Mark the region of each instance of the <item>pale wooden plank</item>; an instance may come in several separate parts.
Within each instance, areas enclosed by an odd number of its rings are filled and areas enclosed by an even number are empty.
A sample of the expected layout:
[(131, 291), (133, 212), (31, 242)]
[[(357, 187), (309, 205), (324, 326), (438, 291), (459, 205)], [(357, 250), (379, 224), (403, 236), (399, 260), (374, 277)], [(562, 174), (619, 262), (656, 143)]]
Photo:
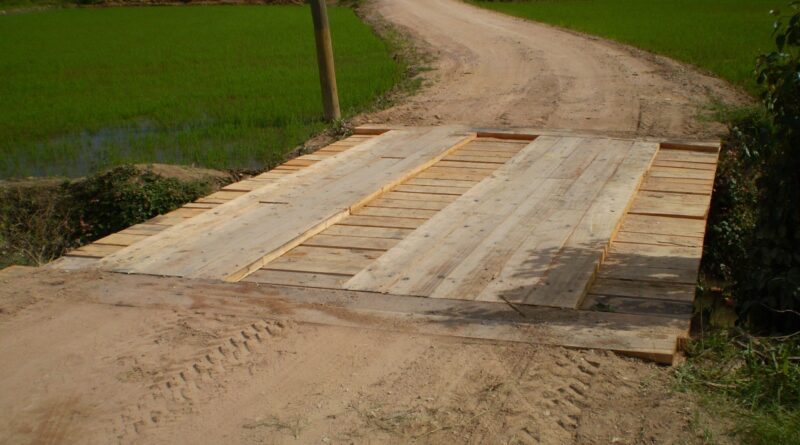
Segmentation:
[(414, 230), (413, 229), (403, 228), (370, 227), (368, 226), (354, 226), (337, 224), (330, 227), (321, 233), (325, 235), (340, 236), (372, 237), (376, 238), (403, 239)]
[(625, 232), (655, 234), (703, 237), (705, 233), (705, 221), (702, 220), (676, 217), (647, 215), (627, 214), (624, 219), (620, 231)]
[(480, 162), (466, 162), (460, 161), (442, 160), (435, 164), (434, 167), (441, 168), (441, 167), (452, 168), (478, 169), (494, 171), (498, 166), (497, 164)]
[[(363, 205), (413, 175), (425, 169), (473, 138), (474, 134), (460, 133), (447, 128), (393, 131), (370, 140), (340, 154), (301, 169), (290, 175), (187, 221), (180, 225), (127, 248), (122, 252), (104, 261), (104, 268), (118, 271), (217, 279), (236, 280), (346, 217), (351, 209)], [(401, 218), (394, 218), (403, 224), (395, 227), (408, 228), (410, 224)], [(288, 204), (263, 204), (267, 202)]]
[(703, 238), (698, 236), (688, 236), (642, 233), (619, 231), (613, 243), (628, 243), (645, 244), (665, 246), (703, 247)]
[(242, 196), (247, 192), (229, 191), (219, 191), (207, 196), (205, 199), (216, 200), (231, 200)]
[(262, 179), (249, 179), (230, 184), (222, 188), (222, 190), (227, 191), (237, 191), (248, 192), (264, 186), (268, 184), (269, 182)]
[(582, 205), (586, 205), (588, 209), (574, 231), (552, 263), (546, 273), (527, 294), (522, 301), (529, 304), (567, 308), (578, 308), (588, 289), (605, 254), (605, 250), (619, 227), (622, 219), (658, 149), (658, 145), (654, 143), (636, 142), (632, 144), (626, 141), (614, 140), (614, 148), (625, 157), (616, 164), (607, 162), (609, 173), (597, 176), (597, 181), (595, 187), (590, 183), (583, 184), (586, 189), (599, 189), (591, 196), (582, 195), (578, 202)]
[(266, 284), (283, 285), (316, 288), (326, 288), (331, 289), (340, 288), (342, 283), (352, 276), (350, 275), (312, 273), (289, 271), (282, 271), (259, 269), (241, 281)]
[(689, 178), (698, 179), (713, 180), (715, 176), (715, 172), (711, 171), (666, 167), (662, 167), (654, 166), (649, 170), (648, 174), (653, 177), (672, 178)]
[(451, 161), (472, 162), (483, 163), (504, 164), (507, 160), (511, 158), (512, 156), (499, 157), (495, 156), (477, 156), (469, 154), (470, 152), (461, 155), (462, 151), (460, 151), (455, 154), (446, 157), (443, 161)]
[(379, 251), (350, 249), (299, 246), (292, 249), (273, 261), (266, 264), (262, 269), (273, 270), (293, 271), (340, 274), (354, 274), (360, 271), (383, 253)]
[(395, 200), (417, 201), (432, 202), (438, 202), (449, 203), (455, 201), (459, 197), (454, 195), (449, 195), (426, 193), (412, 193), (392, 191), (382, 195), (382, 199)]
[(679, 193), (700, 194), (711, 195), (713, 188), (713, 182), (700, 179), (701, 183), (691, 183), (684, 179), (670, 178), (661, 178), (647, 177), (644, 182), (640, 190), (644, 191), (665, 192)]
[(402, 192), (417, 193), (443, 194), (452, 195), (461, 195), (467, 191), (470, 187), (451, 187), (441, 186), (419, 185), (401, 184), (394, 189), (394, 191)]
[(704, 219), (707, 215), (710, 203), (710, 195), (683, 194), (673, 193), (664, 193), (645, 191), (640, 191), (637, 195), (630, 210), (631, 213), (639, 214), (663, 216), (672, 216)]
[(712, 164), (689, 162), (667, 160), (663, 160), (657, 159), (653, 164), (654, 166), (663, 167), (669, 167), (689, 169), (693, 169), (709, 171), (716, 171), (716, 164)]
[(136, 234), (134, 233), (127, 233), (119, 232), (106, 236), (94, 242), (97, 244), (106, 244), (123, 246), (127, 246), (146, 238), (151, 235)]
[(399, 228), (414, 229), (422, 225), (426, 221), (422, 219), (412, 218), (384, 217), (352, 215), (341, 221), (339, 225), (363, 226), (370, 227)]
[(627, 297), (656, 300), (670, 300), (690, 303), (694, 301), (696, 287), (692, 284), (684, 284), (638, 281), (622, 280), (616, 279), (604, 278), (602, 279), (597, 279), (592, 285), (589, 292), (593, 294), (610, 296)]
[(479, 182), (487, 177), (492, 173), (458, 173), (435, 171), (428, 170), (418, 174), (416, 178), (427, 179), (460, 180)]
[(436, 214), (437, 210), (414, 209), (387, 207), (378, 207), (366, 206), (353, 212), (352, 215), (377, 216), (382, 216), (406, 218), (415, 218), (427, 220)]
[(118, 251), (124, 248), (124, 246), (117, 245), (97, 244), (89, 244), (71, 251), (66, 254), (68, 256), (89, 257), (94, 258), (102, 258)]
[(417, 176), (406, 181), (403, 185), (414, 185), (431, 186), (454, 187), (458, 187), (471, 188), (480, 181), (466, 180), (454, 180), (442, 179), (420, 178)]
[(614, 242), (609, 249), (609, 253), (616, 253), (643, 256), (663, 257), (664, 258), (686, 258), (699, 259), (702, 255), (703, 250), (701, 246), (686, 246), (664, 245), (641, 244), (620, 242)]
[(437, 210), (441, 210), (451, 203), (450, 202), (444, 201), (411, 200), (380, 198), (369, 203), (369, 207), (380, 207), (395, 208), (414, 209)]
[(302, 246), (323, 247), (359, 249), (386, 251), (398, 243), (400, 239), (366, 237), (362, 236), (353, 236), (327, 235), (327, 230), (320, 234), (313, 236), (302, 244)]
[(660, 149), (656, 159), (659, 161), (667, 161), (690, 162), (698, 163), (717, 164), (719, 154), (715, 153), (701, 152), (684, 150)]
[[(498, 169), (497, 176), (472, 188), (456, 201), (433, 217), (424, 227), (414, 232), (373, 264), (345, 284), (347, 288), (412, 295), (429, 295), (465, 256), (477, 247), (489, 229), (496, 227), (520, 204), (529, 198), (527, 191), (541, 192), (536, 195), (540, 201), (548, 195), (541, 186), (548, 180), (547, 175), (572, 155), (581, 140), (575, 139), (539, 138), (516, 158)], [(503, 199), (510, 194), (513, 198)], [(522, 189), (515, 189), (516, 184)], [(513, 180), (509, 185), (508, 179)]]

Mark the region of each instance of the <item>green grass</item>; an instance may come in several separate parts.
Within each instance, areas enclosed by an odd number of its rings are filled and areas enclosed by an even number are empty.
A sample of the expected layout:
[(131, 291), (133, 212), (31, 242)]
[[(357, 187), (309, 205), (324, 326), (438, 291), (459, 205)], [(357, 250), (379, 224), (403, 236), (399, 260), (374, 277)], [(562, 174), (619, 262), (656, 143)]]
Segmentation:
[[(65, 9), (0, 17), (0, 177), (52, 175), (80, 176), (109, 166), (134, 162), (156, 162), (193, 164), (214, 168), (261, 168), (280, 159), (287, 150), (326, 127), (322, 114), (310, 10), (300, 6), (208, 6), (188, 7)], [(402, 67), (392, 59), (389, 48), (348, 8), (329, 8), (342, 109), (346, 115), (365, 108), (392, 87), (402, 76)]]
[(709, 413), (731, 419), (732, 430), (729, 434), (739, 439), (742, 443), (764, 445), (800, 445), (800, 337), (777, 338), (754, 337), (740, 330), (716, 331), (708, 334), (691, 343), (687, 351), (688, 361), (676, 370), (676, 381), (679, 389), (692, 391), (700, 396), (700, 402)]
[(771, 9), (785, 8), (790, 0), (537, 0), (508, 2), (498, 1), (474, 0), (475, 4), (501, 12), (608, 38), (686, 62), (711, 72), (752, 93), (756, 91), (753, 73), (756, 56), (773, 48), (770, 32), (774, 18), (768, 14)]

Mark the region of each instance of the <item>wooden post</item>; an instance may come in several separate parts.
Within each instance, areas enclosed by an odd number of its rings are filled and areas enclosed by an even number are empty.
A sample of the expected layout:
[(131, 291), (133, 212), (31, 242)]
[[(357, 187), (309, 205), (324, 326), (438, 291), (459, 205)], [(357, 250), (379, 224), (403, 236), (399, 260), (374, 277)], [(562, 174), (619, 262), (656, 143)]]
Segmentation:
[(341, 118), (335, 72), (331, 37), (325, 0), (310, 0), (315, 31), (316, 47), (323, 101), (325, 120), (332, 121)]

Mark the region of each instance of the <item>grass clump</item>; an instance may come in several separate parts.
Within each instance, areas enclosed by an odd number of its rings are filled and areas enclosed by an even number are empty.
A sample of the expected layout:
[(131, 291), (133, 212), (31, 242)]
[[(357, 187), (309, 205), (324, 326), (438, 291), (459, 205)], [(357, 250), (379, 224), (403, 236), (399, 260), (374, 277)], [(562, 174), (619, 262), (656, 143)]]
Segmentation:
[(700, 394), (706, 407), (714, 411), (724, 410), (725, 414), (736, 419), (736, 425), (731, 434), (745, 443), (763, 445), (800, 444), (800, 337), (755, 337), (740, 329), (716, 331), (690, 343), (686, 351), (688, 358), (687, 362), (675, 371), (678, 388)]
[(0, 268), (12, 264), (41, 265), (62, 255), (65, 251), (175, 209), (181, 205), (210, 193), (215, 185), (210, 180), (198, 179), (186, 181), (162, 176), (147, 169), (128, 165), (117, 167), (77, 181), (61, 181), (55, 180), (11, 182), (0, 185)]
[[(258, 169), (277, 164), (287, 151), (329, 126), (323, 119), (310, 10), (307, 6), (200, 6), (196, 7), (164, 7), (78, 8), (0, 16), (0, 149), (0, 178), (55, 175), (77, 177), (115, 165), (153, 162), (203, 166), (218, 169)], [(402, 66), (391, 57), (391, 49), (348, 8), (333, 7), (329, 9), (341, 104), (344, 115), (348, 117), (379, 99), (402, 78)]]
[(474, 4), (501, 12), (607, 38), (671, 57), (707, 70), (753, 93), (758, 90), (752, 74), (755, 57), (769, 49), (770, 25), (773, 19), (768, 14), (771, 9), (785, 5), (785, 0), (531, 0), (505, 1), (471, 0)]

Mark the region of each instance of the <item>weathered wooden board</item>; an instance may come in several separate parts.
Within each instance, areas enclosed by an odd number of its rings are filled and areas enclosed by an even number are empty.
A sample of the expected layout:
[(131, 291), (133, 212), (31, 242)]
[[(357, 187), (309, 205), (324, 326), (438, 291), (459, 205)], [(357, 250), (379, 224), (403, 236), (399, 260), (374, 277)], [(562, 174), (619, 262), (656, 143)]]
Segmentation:
[[(581, 281), (585, 290), (608, 243), (657, 149), (657, 144), (638, 144), (621, 140), (542, 137), (531, 143), (520, 153), (498, 169), (487, 179), (471, 189), (376, 261), (345, 284), (346, 288), (395, 294), (493, 301), (510, 300), (524, 303), (574, 307), (584, 295), (582, 291), (565, 297), (570, 280)], [(568, 274), (548, 276), (555, 261)], [(563, 254), (565, 248), (573, 253), (582, 248), (592, 251), (584, 257)], [(473, 143), (464, 149), (472, 149)]]
[(294, 172), (290, 175), (186, 221), (103, 259), (102, 266), (107, 269), (123, 272), (234, 280), (239, 279), (334, 223), (346, 217), (354, 206), (358, 206), (439, 160), (462, 144), (474, 138), (474, 133), (464, 133), (445, 128), (391, 131), (329, 158)]

